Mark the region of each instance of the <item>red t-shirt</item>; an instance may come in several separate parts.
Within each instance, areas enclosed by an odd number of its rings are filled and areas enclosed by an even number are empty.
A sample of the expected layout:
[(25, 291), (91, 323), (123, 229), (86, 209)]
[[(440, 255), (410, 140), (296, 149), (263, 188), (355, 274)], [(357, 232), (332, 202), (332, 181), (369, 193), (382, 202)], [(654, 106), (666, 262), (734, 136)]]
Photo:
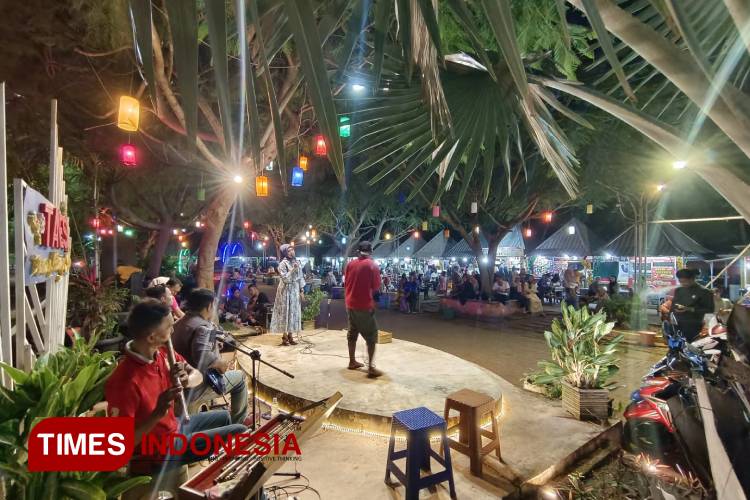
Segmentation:
[[(125, 354), (105, 385), (105, 398), (108, 403), (109, 416), (134, 417), (136, 427), (149, 417), (155, 408), (159, 395), (173, 385), (169, 374), (167, 348), (162, 346), (157, 352), (153, 362), (149, 362), (127, 349)], [(131, 471), (139, 473), (147, 473), (156, 464), (161, 462), (164, 457), (158, 454), (146, 456), (140, 455), (140, 443), (136, 443), (133, 457), (131, 461)], [(161, 437), (178, 431), (178, 423), (171, 406), (165, 415), (149, 432), (161, 440)], [(186, 361), (179, 353), (174, 353), (178, 362)]]
[(359, 257), (358, 259), (348, 263), (345, 270), (345, 302), (347, 309), (360, 310), (374, 310), (373, 292), (379, 290), (380, 286), (380, 270), (373, 260), (368, 257)]

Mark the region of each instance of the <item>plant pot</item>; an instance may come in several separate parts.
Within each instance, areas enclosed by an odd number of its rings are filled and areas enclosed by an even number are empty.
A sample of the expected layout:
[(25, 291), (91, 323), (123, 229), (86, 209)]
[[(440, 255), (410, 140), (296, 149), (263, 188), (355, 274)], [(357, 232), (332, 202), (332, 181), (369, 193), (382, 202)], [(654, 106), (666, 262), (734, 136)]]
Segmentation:
[(302, 329), (305, 330), (314, 330), (315, 328), (315, 320), (308, 320), (302, 322)]
[(647, 331), (639, 331), (639, 345), (647, 347), (651, 347), (655, 346), (655, 342), (656, 334), (655, 332)]
[(566, 382), (562, 382), (562, 401), (563, 409), (570, 413), (578, 420), (595, 419), (606, 420), (609, 415), (609, 389), (581, 389), (573, 386)]

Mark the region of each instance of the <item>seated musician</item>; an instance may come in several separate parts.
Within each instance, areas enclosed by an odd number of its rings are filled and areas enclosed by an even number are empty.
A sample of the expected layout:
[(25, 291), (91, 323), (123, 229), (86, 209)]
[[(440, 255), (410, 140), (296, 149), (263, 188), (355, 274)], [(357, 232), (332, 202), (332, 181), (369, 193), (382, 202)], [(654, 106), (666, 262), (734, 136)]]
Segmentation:
[[(125, 345), (125, 354), (106, 383), (105, 390), (109, 416), (135, 417), (135, 452), (130, 464), (131, 472), (139, 474), (151, 474), (159, 471), (162, 466), (173, 467), (201, 460), (206, 458), (191, 454), (189, 450), (183, 455), (166, 457), (159, 454), (158, 447), (154, 447), (153, 455), (140, 455), (142, 438), (148, 434), (157, 437), (160, 441), (177, 432), (185, 435), (189, 440), (193, 434), (201, 433), (211, 440), (217, 435), (224, 437), (246, 431), (246, 427), (231, 423), (229, 414), (225, 411), (212, 411), (191, 415), (189, 422), (179, 423), (177, 418), (183, 411), (179, 402), (180, 388), (175, 386), (174, 380), (177, 376), (184, 387), (194, 387), (202, 382), (201, 374), (177, 353), (175, 365), (168, 369), (168, 353), (166, 343), (173, 330), (173, 321), (170, 306), (148, 297), (134, 306), (128, 317), (128, 330), (132, 339)], [(204, 449), (204, 444), (199, 444), (198, 449)]]
[[(247, 402), (248, 394), (244, 372), (240, 370), (228, 370), (228, 363), (220, 355), (221, 343), (215, 335), (223, 332), (210, 320), (213, 315), (214, 293), (207, 289), (198, 288), (191, 291), (186, 304), (186, 315), (174, 325), (173, 343), (176, 351), (181, 355), (202, 374), (204, 382), (188, 391), (188, 404), (191, 405), (209, 401), (228, 393), (231, 395), (231, 422), (249, 425)], [(209, 372), (223, 382), (223, 393), (216, 392), (217, 387), (205, 383)]]

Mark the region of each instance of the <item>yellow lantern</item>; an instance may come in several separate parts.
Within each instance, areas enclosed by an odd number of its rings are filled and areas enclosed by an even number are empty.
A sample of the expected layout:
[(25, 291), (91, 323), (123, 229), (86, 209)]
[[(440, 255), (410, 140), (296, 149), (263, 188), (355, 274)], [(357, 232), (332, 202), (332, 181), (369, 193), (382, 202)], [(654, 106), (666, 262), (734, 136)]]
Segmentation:
[(423, 221), (421, 226), (423, 231), (427, 231), (429, 226), (427, 221)]
[(268, 183), (268, 177), (262, 175), (256, 176), (256, 197), (267, 197), (269, 188)]
[(117, 126), (125, 131), (134, 132), (138, 130), (139, 124), (139, 104), (138, 100), (130, 96), (121, 96), (119, 105), (119, 109)]
[(303, 171), (307, 171), (308, 167), (308, 157), (303, 155), (299, 157), (299, 166)]
[(587, 204), (586, 207), (586, 214), (593, 214), (593, 204)]

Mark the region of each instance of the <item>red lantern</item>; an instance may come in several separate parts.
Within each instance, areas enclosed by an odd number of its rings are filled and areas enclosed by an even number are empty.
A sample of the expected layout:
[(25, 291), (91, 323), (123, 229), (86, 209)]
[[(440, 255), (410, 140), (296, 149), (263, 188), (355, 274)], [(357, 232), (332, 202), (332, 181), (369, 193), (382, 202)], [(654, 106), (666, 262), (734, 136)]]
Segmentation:
[(435, 217), (439, 217), (440, 215), (440, 207), (437, 205), (436, 205), (432, 207), (432, 216)]
[(124, 144), (120, 146), (120, 160), (123, 166), (137, 166), (137, 161), (136, 148), (131, 144)]
[(327, 153), (327, 147), (325, 139), (323, 135), (317, 135), (315, 138), (315, 148), (314, 148), (316, 156), (325, 156)]
[(100, 224), (100, 219), (97, 217), (95, 217), (91, 219), (90, 223), (93, 228), (99, 228)]
[(250, 227), (250, 223), (249, 221), (245, 221), (243, 222), (243, 226), (245, 229), (249, 229)]

